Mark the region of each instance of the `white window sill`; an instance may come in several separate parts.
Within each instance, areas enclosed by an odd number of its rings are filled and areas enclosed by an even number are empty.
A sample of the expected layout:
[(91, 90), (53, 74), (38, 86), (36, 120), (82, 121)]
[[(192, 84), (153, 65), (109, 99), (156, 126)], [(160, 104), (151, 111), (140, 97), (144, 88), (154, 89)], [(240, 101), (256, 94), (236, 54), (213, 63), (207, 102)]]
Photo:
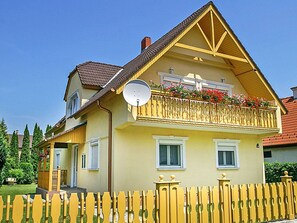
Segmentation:
[(185, 171), (186, 169), (187, 168), (177, 167), (157, 167), (157, 170), (160, 171), (174, 171), (172, 170), (177, 171)]
[(226, 170), (226, 169), (233, 170), (239, 170), (239, 167), (225, 166), (220, 166), (222, 167), (217, 167), (217, 169), (218, 169), (221, 170), (219, 169)]
[(99, 168), (88, 168), (89, 171), (99, 171)]

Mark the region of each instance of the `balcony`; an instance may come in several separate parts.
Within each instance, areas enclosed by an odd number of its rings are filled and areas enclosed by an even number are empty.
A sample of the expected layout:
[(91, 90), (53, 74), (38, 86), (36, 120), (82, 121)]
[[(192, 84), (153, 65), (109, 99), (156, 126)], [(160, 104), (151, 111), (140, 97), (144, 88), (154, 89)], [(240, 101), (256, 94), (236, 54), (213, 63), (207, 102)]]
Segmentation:
[(174, 97), (156, 92), (152, 92), (151, 98), (147, 104), (142, 106), (138, 107), (136, 120), (142, 122), (150, 123), (154, 122), (160, 124), (172, 124), (188, 126), (193, 126), (207, 130), (212, 129), (216, 131), (238, 132), (241, 128), (243, 132), (247, 132), (255, 134), (265, 134), (279, 131), (277, 124), (277, 109), (275, 108), (259, 109), (247, 107), (242, 107), (234, 105), (219, 104), (190, 99), (185, 99)]

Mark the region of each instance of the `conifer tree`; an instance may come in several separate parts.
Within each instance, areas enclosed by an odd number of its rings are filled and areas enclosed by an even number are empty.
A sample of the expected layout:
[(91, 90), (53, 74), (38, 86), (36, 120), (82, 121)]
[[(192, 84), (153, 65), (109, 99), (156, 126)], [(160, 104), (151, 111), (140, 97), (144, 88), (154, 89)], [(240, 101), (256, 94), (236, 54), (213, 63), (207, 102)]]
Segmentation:
[(37, 173), (38, 165), (39, 156), (38, 147), (37, 145), (41, 142), (43, 138), (43, 134), (41, 129), (40, 128), (36, 122), (34, 129), (32, 143), (31, 154), (33, 169), (35, 174)]
[(28, 127), (28, 125), (26, 125), (24, 132), (24, 136), (22, 146), (21, 156), (20, 159), (20, 163), (28, 162), (29, 163), (31, 162), (30, 145), (30, 137)]
[(0, 185), (2, 184), (3, 180), (2, 173), (2, 169), (5, 164), (6, 160), (6, 156), (8, 148), (8, 145), (6, 140), (3, 134), (3, 132), (0, 132)]
[(11, 141), (10, 143), (10, 147), (9, 151), (8, 156), (13, 160), (14, 168), (18, 168), (19, 164), (19, 148), (18, 135), (16, 131), (14, 131), (12, 135)]
[(7, 126), (4, 120), (4, 119), (3, 117), (0, 123), (0, 131), (2, 134), (2, 135), (8, 144), (9, 141), (9, 138), (7, 128)]

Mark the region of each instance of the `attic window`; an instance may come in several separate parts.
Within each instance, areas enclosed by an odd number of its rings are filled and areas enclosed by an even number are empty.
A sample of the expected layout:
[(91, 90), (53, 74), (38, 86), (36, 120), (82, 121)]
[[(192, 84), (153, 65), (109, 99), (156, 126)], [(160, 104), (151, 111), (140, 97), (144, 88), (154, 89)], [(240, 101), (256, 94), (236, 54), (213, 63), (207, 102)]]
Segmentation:
[(79, 96), (78, 92), (75, 92), (67, 101), (67, 105), (66, 116), (68, 117), (75, 113), (79, 108), (80, 107), (80, 103)]

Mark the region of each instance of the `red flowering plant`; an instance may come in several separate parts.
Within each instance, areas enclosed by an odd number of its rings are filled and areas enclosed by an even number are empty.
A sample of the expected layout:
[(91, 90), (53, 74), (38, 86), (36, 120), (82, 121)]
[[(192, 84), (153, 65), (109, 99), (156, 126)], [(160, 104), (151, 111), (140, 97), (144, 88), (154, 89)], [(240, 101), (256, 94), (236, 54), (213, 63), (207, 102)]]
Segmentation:
[(162, 84), (159, 85), (155, 84), (151, 81), (151, 87), (170, 96), (175, 97), (186, 98), (196, 100), (201, 100), (213, 103), (226, 104), (246, 107), (257, 108), (267, 108), (271, 106), (270, 102), (265, 99), (256, 97), (247, 97), (242, 94), (238, 95), (228, 96), (227, 92), (214, 89), (192, 90), (186, 88), (183, 84), (179, 83), (171, 83), (169, 87)]

